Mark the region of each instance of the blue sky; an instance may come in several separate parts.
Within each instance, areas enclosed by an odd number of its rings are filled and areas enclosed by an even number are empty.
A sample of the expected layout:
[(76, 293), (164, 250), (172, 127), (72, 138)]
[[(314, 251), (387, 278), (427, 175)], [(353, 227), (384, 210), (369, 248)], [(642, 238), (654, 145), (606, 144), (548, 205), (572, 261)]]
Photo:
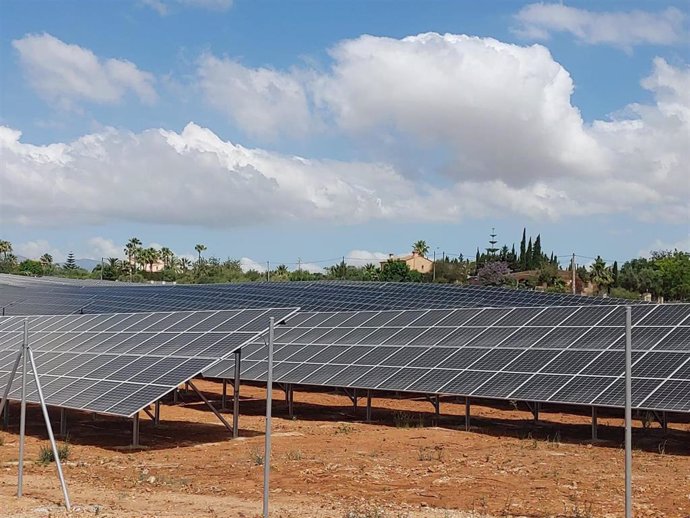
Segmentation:
[(193, 254), (194, 243), (204, 242), (212, 255), (264, 262), (313, 262), (345, 256), (368, 260), (390, 252), (404, 252), (416, 239), (424, 239), (438, 252), (472, 254), (477, 246), (485, 247), (492, 226), (503, 243), (518, 242), (523, 225), (553, 252), (624, 260), (656, 247), (690, 248), (690, 98), (689, 2), (577, 2), (561, 3), (405, 1), (348, 2), (209, 0), (154, 0), (127, 2), (3, 1), (0, 15), (0, 232), (22, 256), (50, 250), (58, 259), (71, 250), (81, 257), (113, 256), (130, 236), (169, 246), (179, 254)]

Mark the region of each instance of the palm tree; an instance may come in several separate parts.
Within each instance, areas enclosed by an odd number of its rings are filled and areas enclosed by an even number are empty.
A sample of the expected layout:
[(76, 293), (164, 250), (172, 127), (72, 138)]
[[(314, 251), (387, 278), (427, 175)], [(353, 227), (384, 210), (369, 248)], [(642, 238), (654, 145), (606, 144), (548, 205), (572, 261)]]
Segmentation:
[(196, 245), (195, 246), (195, 251), (197, 251), (198, 255), (198, 263), (200, 266), (202, 259), (202, 252), (208, 249), (207, 248), (206, 246), (202, 244), (198, 244)]
[(181, 257), (183, 258), (180, 258), (178, 264), (179, 268), (182, 272), (186, 272), (187, 271), (192, 267), (192, 263), (191, 260), (185, 257)]
[(52, 268), (53, 258), (50, 254), (46, 253), (40, 257), (40, 260), (44, 273)]
[(138, 238), (134, 237), (129, 240), (129, 241), (125, 247), (124, 251), (127, 256), (129, 264), (130, 274), (130, 282), (132, 279), (132, 274), (136, 272), (136, 258), (141, 248), (142, 242)]
[(153, 273), (153, 265), (159, 260), (160, 256), (159, 251), (154, 248), (150, 247), (142, 250), (139, 258), (143, 265), (148, 265), (148, 269), (149, 273)]
[(427, 254), (429, 250), (429, 246), (427, 244), (424, 240), (419, 240), (413, 244), (413, 252), (415, 252), (419, 255), (423, 257)]
[(0, 240), (0, 251), (3, 255), (3, 259), (7, 261), (8, 254), (10, 254), (13, 250), (12, 245), (9, 241), (5, 240)]
[(174, 256), (173, 252), (167, 247), (163, 247), (160, 251), (160, 257), (163, 262), (165, 268), (167, 269), (172, 267)]
[(286, 265), (282, 264), (276, 268), (276, 274), (280, 276), (286, 276), (290, 273)]
[(597, 285), (600, 292), (603, 289), (607, 290), (613, 282), (613, 276), (609, 267), (606, 266), (606, 262), (598, 255), (594, 262), (590, 268), (590, 275), (591, 281)]

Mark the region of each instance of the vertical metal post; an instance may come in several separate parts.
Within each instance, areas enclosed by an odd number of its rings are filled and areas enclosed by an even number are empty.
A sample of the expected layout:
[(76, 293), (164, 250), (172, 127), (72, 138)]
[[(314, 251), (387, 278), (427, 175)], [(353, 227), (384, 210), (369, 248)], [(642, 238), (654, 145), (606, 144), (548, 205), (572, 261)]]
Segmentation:
[[(31, 349), (28, 346), (28, 338), (26, 339), (27, 345), (25, 351), (28, 352), (28, 356), (31, 364), (31, 368), (34, 376), (40, 403), (48, 434), (51, 445), (55, 463), (61, 485), (66, 508), (70, 512), (71, 506), (66, 483), (62, 469), (61, 462), (56, 442), (53, 433), (47, 408), (40, 383), (39, 376)], [(25, 336), (27, 336), (26, 332), (25, 330)]]
[(239, 397), (240, 390), (241, 356), (241, 350), (238, 349), (234, 354), (235, 358), (233, 396), (233, 438), (239, 437), (239, 406), (240, 402)]
[(662, 420), (662, 429), (665, 435), (668, 431), (668, 418), (666, 410), (661, 412)]
[(179, 387), (176, 386), (173, 391), (173, 404), (177, 404), (178, 402), (178, 391)]
[(64, 438), (67, 434), (67, 422), (66, 409), (61, 407), (60, 412), (60, 436)]
[(274, 321), (274, 317), (270, 317), (269, 322), (269, 333), (267, 346), (268, 350), (268, 363), (267, 382), (266, 405), (265, 441), (264, 464), (263, 510), (263, 518), (269, 518), (269, 482), (270, 466), (271, 444), (271, 422), (272, 400), (273, 364)]
[(4, 428), (7, 429), (9, 428), (10, 414), (10, 408), (8, 403), (4, 407), (3, 416), (3, 420)]
[(539, 421), (540, 402), (535, 402), (533, 408), (533, 419), (535, 423)]
[(596, 406), (592, 406), (592, 441), (596, 441), (598, 438), (598, 410)]
[(158, 426), (160, 423), (160, 400), (155, 401), (154, 412), (154, 426)]
[(357, 388), (353, 389), (353, 399), (352, 397), (353, 405), (353, 412), (355, 416), (357, 413), (357, 402), (358, 404), (357, 395)]
[(221, 409), (222, 411), (226, 410), (227, 394), (227, 379), (224, 378), (222, 381), (222, 390), (221, 405)]
[(437, 393), (437, 395), (435, 395), (435, 405), (434, 403), (435, 409), (435, 416), (437, 420), (439, 419), (440, 415), (440, 397)]
[(137, 414), (133, 416), (133, 421), (132, 442), (132, 447), (136, 448), (139, 447), (139, 415), (137, 412)]
[(23, 476), (24, 460), (25, 438), (26, 416), (26, 392), (27, 370), (28, 323), (28, 320), (24, 319), (24, 332), (22, 346), (22, 375), (21, 398), (20, 429), (19, 459), (18, 466), (18, 485), (17, 496), (21, 498), (23, 491)]
[(465, 401), (465, 429), (466, 431), (470, 431), (470, 411), (471, 407), (470, 398), (466, 396)]
[(576, 270), (575, 253), (572, 254), (571, 265), (571, 274), (572, 294), (575, 295), (576, 293)]
[(367, 422), (371, 422), (371, 391), (367, 390), (366, 416), (366, 420)]
[(631, 306), (626, 306), (626, 321), (625, 325), (626, 329), (625, 358), (625, 518), (632, 518), (632, 482), (631, 478), (632, 462), (632, 451), (631, 438), (632, 416), (631, 408), (632, 392), (631, 365), (632, 365), (631, 322)]
[(292, 419), (294, 416), (294, 396), (293, 398), (294, 393), (292, 384), (288, 384), (287, 386), (288, 400), (288, 409), (289, 417)]

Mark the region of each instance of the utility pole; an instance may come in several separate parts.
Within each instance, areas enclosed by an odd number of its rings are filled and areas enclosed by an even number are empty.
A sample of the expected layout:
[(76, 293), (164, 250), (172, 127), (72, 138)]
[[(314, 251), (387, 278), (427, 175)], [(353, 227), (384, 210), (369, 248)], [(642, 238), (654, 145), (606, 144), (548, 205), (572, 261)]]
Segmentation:
[(575, 253), (572, 254), (571, 265), (571, 274), (572, 294), (575, 295), (576, 293), (576, 268), (575, 257)]
[(432, 282), (435, 282), (436, 276), (436, 250), (434, 250), (433, 252), (433, 256), (432, 275)]
[(298, 280), (302, 280), (302, 274), (301, 263), (301, 259), (302, 258), (298, 257)]
[(266, 273), (266, 281), (269, 282), (270, 280), (270, 261), (267, 261), (266, 264), (267, 264)]
[(345, 263), (345, 256), (343, 256), (342, 259), (342, 279), (344, 280), (346, 279), (347, 267)]
[(101, 257), (101, 262), (100, 277), (101, 282), (103, 279), (103, 274), (104, 264), (103, 257)]

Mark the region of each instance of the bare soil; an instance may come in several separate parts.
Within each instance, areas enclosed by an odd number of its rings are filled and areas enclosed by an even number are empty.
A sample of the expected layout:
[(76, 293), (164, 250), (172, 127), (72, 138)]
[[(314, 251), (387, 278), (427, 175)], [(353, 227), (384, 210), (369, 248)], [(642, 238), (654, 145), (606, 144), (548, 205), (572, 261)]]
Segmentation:
[[(464, 404), (452, 398), (442, 399), (440, 420), (436, 421), (432, 405), (423, 398), (374, 398), (372, 423), (364, 422), (364, 398), (355, 416), (350, 399), (338, 392), (295, 391), (295, 419), (289, 419), (283, 393), (275, 390), (271, 487), (272, 517), (357, 518), (520, 516), (577, 518), (623, 516), (623, 420), (616, 412), (599, 416), (599, 440), (592, 445), (590, 414), (575, 408), (545, 408), (536, 424), (527, 410), (506, 404), (472, 404), (472, 431), (464, 431)], [(146, 414), (141, 413), (141, 449), (131, 450), (131, 421), (69, 411), (69, 458), (64, 467), (75, 515), (118, 517), (253, 517), (261, 514), (264, 389), (243, 384), (239, 440), (234, 440), (209, 409), (190, 392), (180, 404), (164, 403), (161, 412), (162, 423), (156, 428)], [(655, 422), (645, 428), (635, 420), (633, 461), (634, 517), (690, 517), (690, 419), (675, 415), (666, 435)], [(0, 432), (0, 516), (30, 517), (68, 515), (61, 506), (61, 494), (54, 464), (42, 465), (38, 462), (40, 448), (49, 445), (38, 407), (29, 406), (24, 498), (16, 499), (19, 406), (12, 405), (10, 429)], [(221, 383), (202, 381), (196, 383), (210, 399), (220, 399)], [(53, 427), (58, 430), (57, 411)]]

